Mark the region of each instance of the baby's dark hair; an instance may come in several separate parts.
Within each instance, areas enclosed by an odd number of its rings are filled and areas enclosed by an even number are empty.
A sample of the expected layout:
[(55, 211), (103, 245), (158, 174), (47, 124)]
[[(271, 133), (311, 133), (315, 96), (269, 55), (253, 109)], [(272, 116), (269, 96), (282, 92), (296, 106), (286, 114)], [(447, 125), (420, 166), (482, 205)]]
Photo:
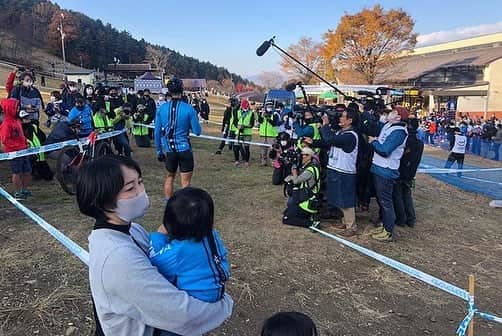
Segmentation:
[(204, 190), (197, 188), (187, 187), (176, 191), (167, 203), (164, 214), (163, 224), (171, 238), (179, 240), (192, 239), (199, 242), (209, 234), (213, 230), (214, 216), (214, 204), (210, 195)]
[(261, 336), (318, 336), (317, 328), (311, 318), (304, 314), (299, 312), (280, 312), (267, 319), (264, 324), (261, 332)]

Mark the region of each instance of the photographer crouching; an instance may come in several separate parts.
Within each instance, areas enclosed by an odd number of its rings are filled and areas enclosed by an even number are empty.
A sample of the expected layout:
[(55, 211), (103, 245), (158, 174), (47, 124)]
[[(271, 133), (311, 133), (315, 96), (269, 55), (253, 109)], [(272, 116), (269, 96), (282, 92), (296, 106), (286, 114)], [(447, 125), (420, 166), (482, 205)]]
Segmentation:
[(299, 154), (295, 148), (292, 140), (289, 134), (285, 132), (281, 132), (277, 137), (276, 142), (272, 146), (269, 152), (269, 158), (274, 161), (272, 164), (274, 168), (272, 178), (272, 185), (279, 185), (283, 184), (284, 180), (287, 176), (291, 174), (292, 166), (294, 165), (298, 166), (301, 161), (301, 156), (299, 159)]
[(285, 182), (287, 182), (286, 189), (289, 196), (286, 209), (283, 216), (283, 223), (288, 225), (308, 227), (314, 224), (314, 215), (318, 213), (320, 206), (319, 194), (320, 190), (320, 168), (318, 162), (312, 158), (316, 153), (309, 147), (304, 147), (301, 152), (302, 159), (301, 162), (302, 165), (299, 171), (298, 166), (293, 166), (292, 170), (292, 174), (285, 178)]

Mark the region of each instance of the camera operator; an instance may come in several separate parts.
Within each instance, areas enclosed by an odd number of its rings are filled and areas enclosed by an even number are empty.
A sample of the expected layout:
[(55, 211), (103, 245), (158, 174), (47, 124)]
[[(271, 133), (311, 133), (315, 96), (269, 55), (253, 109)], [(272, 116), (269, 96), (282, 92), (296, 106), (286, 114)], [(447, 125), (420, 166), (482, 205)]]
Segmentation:
[(301, 152), (302, 158), (302, 166), (299, 172), (297, 165), (292, 167), (292, 174), (285, 179), (289, 187), (287, 207), (284, 212), (283, 219), (283, 224), (306, 227), (313, 225), (314, 220), (313, 215), (317, 214), (320, 207), (319, 193), (320, 191), (320, 168), (318, 163), (313, 159), (314, 151), (308, 147), (304, 147)]
[(292, 164), (298, 165), (301, 160), (288, 133), (282, 131), (278, 136), (276, 141), (273, 145), (269, 152), (269, 157), (273, 162), (273, 167), (274, 169), (272, 177), (272, 185), (281, 185), (286, 177), (291, 174)]
[[(320, 140), (321, 136), (318, 128), (316, 122), (314, 115), (311, 110), (307, 110), (302, 113), (296, 113), (294, 117), (293, 128), (298, 137), (298, 142), (297, 146), (300, 150), (303, 148), (302, 141), (303, 138), (311, 138), (314, 142)], [(313, 150), (317, 153), (319, 153), (319, 147)]]
[[(114, 130), (122, 130), (131, 128), (132, 106), (130, 103), (125, 103), (123, 106), (119, 107), (114, 110), (115, 117), (112, 121), (113, 126)], [(131, 158), (131, 149), (128, 138), (126, 132), (124, 132), (119, 134), (113, 138), (115, 148), (120, 155), (124, 155)]]
[[(149, 131), (147, 126), (133, 125), (132, 132), (134, 136), (137, 147), (150, 147)], [(136, 107), (136, 112), (133, 114), (132, 119), (134, 123), (147, 124), (148, 120), (149, 120), (149, 116), (147, 112), (146, 106), (142, 104), (138, 104)]]
[[(258, 116), (259, 130), (259, 134), (261, 139), (263, 143), (268, 144), (275, 139), (278, 135), (278, 131), (276, 126), (279, 124), (280, 117), (278, 113), (274, 109), (273, 105), (274, 105), (273, 101), (266, 101), (264, 107), (264, 108)], [(270, 147), (263, 147), (260, 155), (261, 157), (261, 166), (267, 166), (268, 162), (269, 153)]]
[(356, 175), (357, 171), (356, 166), (357, 162), (359, 137), (355, 130), (354, 126), (358, 125), (359, 117), (358, 111), (352, 108), (344, 110), (339, 118), (339, 124), (340, 130), (337, 131), (333, 130), (328, 115), (322, 117), (323, 125), (320, 131), (322, 135), (323, 142), (330, 147), (327, 169), (327, 200), (330, 208), (337, 208), (341, 210), (343, 214), (342, 223), (334, 226), (337, 228), (345, 230), (340, 234), (346, 237), (350, 237), (356, 234), (357, 228), (355, 220), (356, 190)]

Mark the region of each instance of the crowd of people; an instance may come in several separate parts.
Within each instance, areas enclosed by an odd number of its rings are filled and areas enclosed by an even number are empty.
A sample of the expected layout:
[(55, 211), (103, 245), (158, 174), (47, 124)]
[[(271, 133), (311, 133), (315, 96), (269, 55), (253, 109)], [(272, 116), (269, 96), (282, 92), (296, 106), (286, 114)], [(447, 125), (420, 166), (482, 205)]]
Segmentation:
[(224, 138), (237, 140), (236, 142), (222, 141), (214, 154), (221, 154), (226, 144), (234, 153), (236, 167), (244, 160), (244, 167), (249, 165), (250, 149), (249, 143), (252, 139), (252, 129), (256, 124), (261, 141), (270, 146), (263, 146), (260, 152), (261, 163), (267, 166), (272, 159), (273, 174), (272, 182), (277, 185), (284, 184), (284, 190), (289, 200), (282, 220), (286, 224), (308, 227), (319, 224), (321, 220), (342, 220), (332, 226), (341, 230), (340, 234), (347, 237), (357, 235), (356, 210), (367, 212), (371, 198), (375, 197), (379, 206), (379, 218), (372, 237), (380, 241), (392, 241), (395, 225), (414, 227), (416, 220), (412, 197), (415, 176), (423, 150), (423, 142), (418, 138), (419, 119), (401, 106), (388, 106), (378, 107), (373, 104), (363, 105), (363, 112), (355, 101), (347, 105), (341, 104), (325, 109), (296, 105), (289, 109), (280, 103), (269, 101), (251, 110), (248, 100), (239, 101), (236, 97), (229, 99), (229, 104), (224, 113), (221, 130)]
[(422, 118), (418, 132), (419, 137), (424, 143), (436, 146), (440, 145), (446, 141), (451, 144), (456, 128), (460, 128), (460, 134), (466, 137), (466, 153), (468, 153), (497, 161), (501, 160), (502, 128), (502, 121), (497, 119), (494, 114), (489, 118), (485, 119), (481, 116), (471, 118), (468, 113), (461, 115), (455, 119), (450, 118), (448, 114), (445, 113), (441, 115), (431, 114), (430, 116)]

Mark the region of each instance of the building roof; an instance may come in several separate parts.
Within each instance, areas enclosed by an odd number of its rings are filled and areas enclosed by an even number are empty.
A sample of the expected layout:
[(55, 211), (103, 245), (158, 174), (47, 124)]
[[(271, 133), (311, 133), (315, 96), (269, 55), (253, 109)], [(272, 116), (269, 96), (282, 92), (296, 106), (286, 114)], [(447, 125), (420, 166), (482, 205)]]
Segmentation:
[(161, 80), (160, 78), (155, 76), (149, 71), (148, 71), (144, 73), (144, 74), (139, 77), (138, 78), (138, 79), (145, 80)]
[(81, 70), (68, 70), (64, 73), (67, 75), (88, 75), (94, 73), (94, 70), (83, 69)]
[(184, 82), (183, 83), (185, 89), (190, 88), (203, 88), (207, 87), (206, 80), (204, 79), (200, 79), (188, 78), (186, 79), (180, 79)]
[(458, 51), (454, 50), (444, 51), (433, 53), (410, 56), (403, 57), (398, 59), (396, 64), (391, 67), (377, 79), (380, 82), (404, 82), (408, 80), (418, 78), (426, 74), (440, 69), (463, 66), (486, 66), (490, 63), (498, 59), (502, 58), (502, 46), (498, 47), (493, 47), (489, 47)]
[(119, 72), (142, 72), (154, 70), (151, 65), (152, 64), (146, 63), (142, 63), (138, 64), (109, 64), (105, 67), (105, 71), (112, 72), (116, 71)]

